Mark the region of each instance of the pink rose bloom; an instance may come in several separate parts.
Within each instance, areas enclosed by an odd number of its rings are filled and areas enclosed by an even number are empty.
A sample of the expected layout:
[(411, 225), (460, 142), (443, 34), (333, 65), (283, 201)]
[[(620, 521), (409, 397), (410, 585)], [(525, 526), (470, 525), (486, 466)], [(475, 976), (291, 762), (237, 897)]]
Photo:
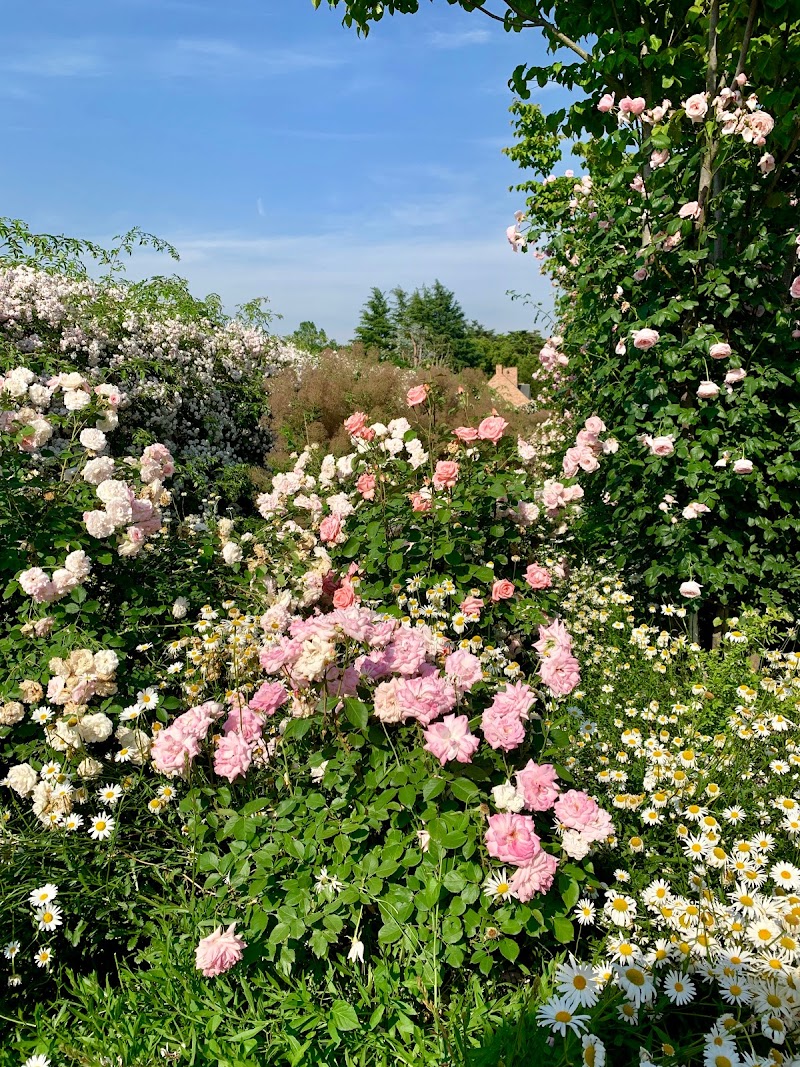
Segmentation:
[(634, 347), (641, 350), (647, 350), (654, 346), (659, 340), (661, 335), (656, 330), (649, 328), (644, 328), (637, 330), (633, 330), (631, 335), (633, 339)]
[(695, 220), (699, 218), (701, 211), (699, 203), (696, 201), (691, 201), (683, 205), (678, 212), (679, 217), (683, 219), (690, 219)]
[(325, 543), (336, 543), (341, 536), (342, 530), (342, 525), (341, 520), (336, 516), (330, 515), (323, 519), (320, 525), (319, 532), (320, 540)]
[(794, 298), (800, 298), (800, 275), (793, 279), (790, 289), (790, 295)]
[(718, 342), (710, 346), (709, 351), (710, 357), (714, 359), (723, 359), (729, 357), (732, 352), (731, 346), (724, 342)]
[(662, 166), (670, 159), (670, 151), (665, 149), (663, 150), (654, 150), (651, 154), (650, 161), (651, 165), (654, 169)]
[(416, 674), (425, 662), (427, 655), (427, 648), (422, 634), (416, 629), (401, 625), (396, 631), (391, 642), (387, 645), (383, 656), (387, 671), (408, 676)]
[(223, 733), (228, 734), (234, 732), (240, 734), (249, 744), (253, 744), (261, 738), (263, 726), (261, 718), (245, 704), (242, 708), (232, 708), (223, 726)]
[(493, 602), (498, 602), (502, 600), (512, 598), (515, 594), (515, 588), (513, 583), (506, 579), (495, 580), (492, 587), (491, 598)]
[(565, 696), (572, 692), (581, 681), (578, 661), (566, 650), (561, 649), (543, 659), (538, 672), (543, 681), (554, 695)]
[(597, 106), (597, 110), (603, 113), (606, 113), (612, 110), (614, 106), (615, 94), (613, 93), (606, 93), (601, 98)]
[(438, 489), (453, 488), (458, 480), (459, 472), (459, 466), (457, 462), (453, 461), (438, 461), (433, 476), (433, 486)]
[(240, 776), (244, 776), (251, 765), (252, 759), (251, 746), (240, 733), (229, 733), (220, 739), (217, 744), (214, 756), (214, 772), (231, 782)]
[(559, 822), (570, 829), (581, 831), (593, 823), (600, 809), (596, 801), (584, 792), (576, 790), (570, 790), (561, 795), (554, 805), (554, 813)]
[(579, 469), (589, 472), (593, 472), (599, 468), (599, 463), (593, 451), (588, 447), (572, 447), (567, 450), (562, 462), (562, 466), (564, 473), (567, 477), (574, 477)]
[(496, 694), (491, 706), (488, 710), (504, 716), (509, 716), (523, 720), (528, 719), (528, 714), (536, 699), (534, 692), (526, 682), (518, 682), (513, 684), (506, 683), (504, 689)]
[(708, 111), (708, 105), (706, 93), (698, 93), (689, 97), (683, 104), (687, 117), (694, 123), (700, 122), (704, 118)]
[(432, 506), (432, 502), (430, 498), (425, 496), (419, 492), (413, 492), (410, 497), (413, 511), (417, 513), (425, 513), (431, 510)]
[(497, 444), (502, 437), (508, 425), (507, 421), (499, 416), (490, 416), (481, 421), (478, 427), (478, 434), (479, 438)]
[(494, 710), (490, 707), (483, 712), (481, 723), (481, 729), (487, 743), (496, 750), (510, 751), (518, 747), (525, 740), (525, 730), (520, 718), (514, 715), (505, 715)]
[(484, 602), (482, 598), (470, 595), (465, 598), (459, 606), (460, 612), (469, 618), (475, 619), (479, 619), (481, 611), (484, 606)]
[(408, 406), (413, 407), (425, 402), (429, 391), (429, 386), (426, 384), (422, 384), (415, 387), (410, 388), (407, 393), (406, 400)]
[(333, 606), (337, 609), (346, 609), (354, 605), (356, 599), (354, 590), (352, 585), (349, 581), (345, 580), (339, 588), (334, 593), (332, 598)]
[(440, 762), (443, 767), (446, 762), (453, 760), (462, 763), (470, 763), (480, 743), (479, 738), (470, 733), (467, 715), (447, 715), (439, 722), (434, 723), (423, 732), (426, 740), (424, 748), (432, 753)]
[(552, 586), (552, 579), (548, 570), (536, 564), (530, 564), (526, 570), (525, 575), (525, 579), (529, 586), (534, 590), (543, 590)]
[(453, 431), (454, 435), (460, 440), (465, 443), (471, 443), (477, 440), (479, 435), (478, 430), (474, 428), (462, 426), (457, 428)]
[(249, 706), (254, 710), (266, 716), (274, 715), (277, 709), (284, 704), (288, 697), (288, 692), (281, 682), (264, 682), (249, 701)]
[(753, 462), (744, 458), (740, 458), (733, 463), (733, 472), (740, 475), (749, 475), (753, 470)]
[(512, 896), (523, 903), (532, 899), (535, 894), (547, 892), (551, 888), (558, 865), (557, 859), (541, 849), (529, 862), (519, 867), (512, 877), (509, 883)]
[(362, 412), (355, 412), (345, 420), (344, 425), (345, 430), (352, 436), (359, 436), (367, 425), (367, 416)]
[(358, 479), (355, 486), (365, 500), (373, 500), (375, 495), (376, 480), (375, 475), (365, 471)]
[(259, 661), (264, 671), (268, 674), (276, 673), (283, 667), (294, 663), (300, 656), (302, 649), (302, 642), (283, 637), (279, 642), (267, 646), (259, 653)]
[(602, 842), (615, 833), (613, 821), (609, 813), (598, 807), (594, 814), (587, 818), (580, 832), (585, 841), (589, 843)]
[(532, 645), (543, 657), (562, 649), (571, 653), (572, 647), (572, 638), (561, 620), (556, 620), (547, 626), (539, 625), (539, 640)]
[(679, 594), (687, 598), (692, 599), (699, 597), (701, 593), (702, 586), (694, 580), (690, 580), (682, 583), (679, 588)]
[(474, 685), (481, 681), (483, 677), (483, 671), (480, 659), (464, 649), (460, 649), (445, 658), (444, 664), (444, 671), (446, 676), (451, 679), (456, 689), (461, 693), (470, 691)]
[(220, 926), (211, 934), (201, 940), (196, 949), (196, 967), (206, 977), (215, 977), (228, 971), (241, 960), (246, 943), (234, 933), (236, 923), (232, 923), (224, 932)]
[(456, 693), (449, 681), (437, 672), (425, 677), (414, 677), (400, 681), (396, 690), (396, 697), (405, 719), (414, 718), (427, 726), (441, 715), (451, 712), (456, 703)]
[(646, 102), (644, 98), (640, 97), (632, 98), (625, 96), (619, 100), (619, 106), (620, 112), (624, 115), (631, 115), (636, 117), (642, 114), (646, 107)]
[(397, 697), (398, 688), (402, 679), (394, 678), (389, 681), (382, 682), (376, 687), (373, 697), (373, 708), (376, 718), (385, 723), (394, 724), (403, 721), (404, 714), (403, 709), (398, 702)]
[(531, 861), (541, 850), (540, 839), (536, 834), (532, 817), (513, 813), (498, 813), (489, 817), (485, 843), (489, 855), (503, 862), (519, 867)]
[(558, 776), (554, 767), (550, 764), (538, 765), (531, 759), (524, 768), (516, 772), (517, 791), (524, 799), (525, 807), (532, 811), (543, 812), (552, 808), (559, 795), (559, 787), (556, 782)]
[(159, 731), (152, 744), (150, 753), (155, 767), (160, 773), (169, 774), (179, 774), (183, 775), (193, 759), (199, 755), (199, 743), (196, 738), (183, 736), (176, 730), (172, 727)]
[(222, 706), (209, 701), (205, 704), (193, 707), (176, 718), (169, 729), (176, 731), (184, 739), (192, 738), (198, 741), (204, 740), (213, 721), (213, 713)]
[(713, 381), (705, 380), (701, 382), (696, 394), (699, 398), (706, 399), (713, 399), (717, 397), (719, 393), (719, 387)]
[(593, 415), (586, 419), (584, 424), (584, 428), (587, 432), (595, 437), (606, 431), (606, 425), (599, 417)]
[(674, 439), (672, 435), (662, 435), (654, 438), (649, 436), (643, 437), (643, 443), (647, 445), (652, 455), (663, 457), (670, 455), (674, 452)]
[(728, 385), (735, 384), (741, 381), (746, 377), (746, 371), (742, 368), (735, 368), (727, 371), (725, 378), (725, 383)]

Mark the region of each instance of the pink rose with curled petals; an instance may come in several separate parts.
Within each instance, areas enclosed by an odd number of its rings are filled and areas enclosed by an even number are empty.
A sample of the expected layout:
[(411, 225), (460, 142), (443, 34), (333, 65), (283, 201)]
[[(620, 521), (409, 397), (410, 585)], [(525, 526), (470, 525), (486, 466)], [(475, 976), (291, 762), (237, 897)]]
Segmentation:
[(555, 620), (547, 626), (539, 625), (539, 640), (533, 643), (533, 647), (543, 656), (549, 655), (561, 648), (571, 653), (572, 647), (572, 637), (561, 620)]
[(274, 715), (277, 709), (285, 703), (288, 698), (288, 692), (281, 682), (264, 682), (249, 701), (249, 706), (253, 709), (260, 712), (265, 716)]
[(711, 345), (709, 349), (709, 356), (714, 359), (723, 359), (729, 357), (732, 352), (731, 346), (724, 342), (718, 342)]
[(236, 923), (234, 922), (224, 932), (220, 926), (211, 934), (201, 940), (196, 947), (196, 968), (201, 971), (204, 977), (215, 977), (228, 971), (241, 960), (246, 942), (234, 934)]
[(375, 495), (376, 480), (375, 475), (370, 472), (366, 472), (360, 475), (356, 483), (356, 488), (365, 500), (373, 500)]
[(642, 97), (633, 98), (625, 96), (619, 100), (619, 106), (620, 112), (624, 115), (630, 115), (637, 117), (642, 114), (646, 107), (646, 100)]
[(241, 734), (236, 732), (231, 732), (222, 737), (217, 743), (214, 756), (214, 772), (231, 782), (240, 776), (244, 776), (251, 765), (252, 759), (251, 746)]
[(497, 444), (502, 437), (505, 431), (508, 426), (508, 422), (500, 416), (489, 416), (480, 422), (478, 428), (478, 437), (482, 440), (486, 440), (492, 443)]
[(725, 384), (729, 385), (738, 383), (746, 378), (746, 371), (742, 368), (735, 368), (727, 371), (725, 378)]
[(447, 715), (439, 722), (434, 723), (424, 731), (425, 741), (424, 748), (435, 756), (443, 766), (449, 761), (454, 760), (461, 763), (471, 763), (472, 758), (480, 743), (479, 739), (469, 731), (469, 721), (466, 715)]
[(200, 749), (198, 739), (191, 737), (185, 737), (173, 728), (167, 728), (158, 732), (152, 744), (150, 754), (156, 769), (161, 773), (169, 775), (184, 775), (193, 760), (199, 755)]
[(637, 330), (633, 330), (631, 335), (633, 339), (634, 347), (640, 350), (647, 350), (654, 346), (660, 340), (660, 334), (656, 330), (649, 328), (644, 328)]
[(481, 729), (487, 743), (495, 750), (510, 751), (518, 747), (525, 740), (525, 729), (519, 717), (510, 714), (506, 715), (496, 712), (489, 708), (483, 712), (481, 723)]
[(694, 124), (702, 121), (708, 111), (707, 93), (699, 93), (691, 96), (683, 103), (686, 115)]
[(483, 667), (478, 657), (463, 649), (459, 649), (445, 658), (444, 665), (444, 673), (453, 683), (458, 691), (462, 693), (470, 691), (474, 685), (481, 681), (483, 677)]
[(694, 580), (689, 580), (682, 583), (679, 588), (680, 595), (689, 599), (693, 599), (699, 597), (701, 593), (702, 586)]
[(558, 776), (554, 767), (549, 764), (538, 765), (531, 759), (524, 768), (516, 772), (517, 791), (524, 799), (525, 807), (532, 811), (543, 812), (551, 809), (558, 798), (560, 790), (556, 780)]
[(661, 457), (668, 456), (674, 452), (674, 437), (671, 435), (664, 435), (653, 437), (647, 435), (641, 440), (649, 449), (651, 454)]
[(600, 807), (595, 800), (584, 792), (576, 790), (570, 790), (561, 795), (554, 805), (554, 812), (557, 819), (566, 827), (582, 832), (586, 826), (591, 825), (596, 818)]
[(425, 677), (404, 678), (399, 683), (395, 691), (395, 697), (405, 719), (415, 718), (424, 725), (428, 725), (441, 715), (451, 712), (457, 701), (455, 689), (448, 680), (437, 672)]
[(748, 475), (752, 473), (753, 469), (753, 462), (748, 459), (740, 458), (733, 463), (733, 472), (740, 475)]
[(495, 713), (520, 719), (527, 719), (530, 710), (535, 702), (535, 695), (529, 684), (522, 682), (512, 684), (506, 683), (505, 688), (496, 694), (489, 710)]
[(514, 584), (510, 581), (506, 579), (501, 579), (494, 582), (492, 587), (491, 598), (494, 603), (499, 601), (512, 598), (516, 592)]
[(558, 860), (541, 849), (531, 861), (517, 868), (509, 883), (511, 896), (523, 903), (527, 902), (538, 894), (547, 892), (552, 886), (558, 866)]
[(700, 217), (701, 211), (700, 204), (696, 201), (691, 201), (683, 205), (678, 212), (679, 218), (696, 220)]
[(584, 429), (590, 434), (597, 437), (602, 433), (606, 431), (606, 425), (598, 416), (594, 415), (586, 418), (584, 425)]
[(545, 568), (537, 564), (530, 564), (526, 570), (525, 575), (525, 580), (532, 589), (537, 590), (542, 590), (552, 586), (552, 579), (549, 571)]
[(713, 399), (717, 397), (719, 393), (719, 387), (713, 381), (707, 380), (703, 380), (697, 390), (696, 394), (698, 398), (707, 399)]
[(454, 461), (446, 461), (437, 462), (432, 481), (435, 488), (440, 489), (455, 487), (459, 474), (459, 464)]
[(482, 598), (470, 595), (463, 600), (459, 607), (460, 612), (469, 618), (479, 619), (481, 611), (484, 606), (484, 602)]
[(341, 536), (342, 530), (342, 524), (340, 519), (334, 515), (330, 515), (323, 519), (320, 525), (319, 532), (320, 540), (325, 543), (333, 543), (338, 541)]
[(432, 502), (429, 496), (426, 496), (419, 492), (415, 492), (410, 495), (410, 499), (412, 506), (412, 510), (417, 513), (424, 513), (430, 511), (432, 506)]
[(412, 407), (424, 403), (427, 398), (430, 387), (426, 383), (410, 388), (406, 395), (407, 406)]
[(540, 840), (536, 833), (532, 817), (518, 814), (504, 812), (490, 816), (485, 841), (488, 854), (504, 863), (521, 866), (533, 859), (541, 849)]
[(790, 295), (794, 298), (800, 298), (800, 275), (795, 277), (790, 287)]
[(477, 440), (479, 436), (478, 430), (474, 428), (462, 426), (457, 428), (453, 431), (454, 435), (460, 440), (465, 443), (471, 443)]
[(568, 651), (561, 649), (543, 659), (540, 664), (538, 673), (553, 695), (562, 696), (568, 695), (579, 685), (581, 680), (579, 663)]
[(362, 412), (355, 412), (346, 419), (343, 425), (346, 431), (352, 436), (359, 436), (367, 425), (367, 416)]
[(615, 101), (615, 93), (606, 93), (601, 97), (596, 109), (602, 113), (607, 113), (613, 109)]
[(245, 705), (240, 708), (232, 708), (223, 726), (223, 733), (228, 734), (232, 732), (240, 734), (248, 743), (253, 744), (261, 738), (263, 726), (261, 719), (249, 706)]
[(355, 593), (352, 584), (346, 579), (334, 593), (332, 598), (333, 606), (338, 609), (345, 609), (351, 607), (356, 601)]

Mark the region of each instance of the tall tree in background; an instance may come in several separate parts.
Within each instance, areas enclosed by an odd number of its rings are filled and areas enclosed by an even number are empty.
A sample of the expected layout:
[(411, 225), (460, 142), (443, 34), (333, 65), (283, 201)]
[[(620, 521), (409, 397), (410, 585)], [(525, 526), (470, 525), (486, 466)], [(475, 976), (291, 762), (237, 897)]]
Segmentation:
[(367, 350), (374, 349), (383, 357), (392, 351), (395, 343), (395, 327), (392, 320), (392, 310), (384, 292), (377, 287), (373, 287), (369, 298), (362, 310), (360, 320), (355, 332), (355, 338), (362, 343)]

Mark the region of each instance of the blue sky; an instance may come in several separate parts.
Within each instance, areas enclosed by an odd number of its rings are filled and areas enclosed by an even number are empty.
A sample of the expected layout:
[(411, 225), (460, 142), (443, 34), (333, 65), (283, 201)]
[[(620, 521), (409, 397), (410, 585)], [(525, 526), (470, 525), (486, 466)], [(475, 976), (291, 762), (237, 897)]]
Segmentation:
[[(438, 0), (413, 17), (383, 19), (365, 40), (341, 26), (339, 13), (313, 7), (309, 0), (38, 0), (8, 7), (0, 49), (0, 96), (7, 142), (0, 168), (1, 214), (23, 218), (40, 232), (63, 232), (103, 240), (136, 224), (173, 242), (181, 253), (180, 265), (146, 255), (136, 261), (135, 272), (182, 272), (197, 292), (218, 291), (228, 307), (262, 294), (284, 318), (277, 330), (288, 333), (302, 319), (312, 319), (341, 340), (349, 338), (371, 285), (415, 287), (439, 278), (456, 292), (468, 316), (499, 330), (530, 326), (531, 311), (504, 295), (511, 288), (549, 304), (549, 288), (532, 257), (513, 255), (503, 234), (521, 200), (507, 191), (518, 173), (500, 150), (510, 139), (508, 76), (517, 64), (544, 56), (544, 44), (537, 34), (510, 35), (478, 13), (469, 15)], [(546, 89), (538, 96), (545, 109), (561, 104), (560, 89)]]

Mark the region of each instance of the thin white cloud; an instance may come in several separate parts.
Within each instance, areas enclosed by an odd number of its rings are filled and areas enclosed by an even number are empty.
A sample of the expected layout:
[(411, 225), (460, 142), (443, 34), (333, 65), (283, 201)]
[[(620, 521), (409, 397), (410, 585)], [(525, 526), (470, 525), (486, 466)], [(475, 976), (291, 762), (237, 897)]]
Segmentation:
[(462, 48), (486, 43), (492, 38), (488, 30), (479, 28), (448, 31), (432, 31), (427, 37), (427, 42), (431, 47), (445, 50)]
[[(503, 233), (481, 233), (444, 239), (423, 238), (416, 240), (389, 238), (383, 240), (353, 232), (337, 232), (320, 235), (310, 243), (304, 236), (276, 235), (256, 239), (232, 233), (169, 237), (182, 255), (176, 271), (188, 278), (194, 292), (218, 292), (229, 309), (255, 296), (267, 296), (273, 309), (285, 316), (276, 329), (290, 333), (302, 320), (311, 319), (340, 341), (350, 339), (365, 301), (373, 285), (388, 290), (398, 285), (410, 290), (438, 279), (455, 292), (467, 316), (500, 331), (533, 327), (533, 310), (507, 296), (509, 290), (526, 293), (551, 308), (550, 283), (540, 275), (536, 259), (511, 253)], [(137, 277), (164, 271), (164, 263), (151, 252), (137, 253), (131, 273)]]
[(65, 42), (41, 49), (4, 58), (2, 64), (6, 72), (44, 78), (96, 77), (108, 73), (110, 66), (107, 59), (96, 45), (75, 41)]
[(156, 52), (151, 59), (158, 74), (169, 77), (185, 77), (266, 78), (315, 69), (330, 69), (341, 65), (342, 59), (329, 50), (315, 52), (299, 48), (272, 49), (268, 48), (247, 48), (225, 39), (210, 38), (179, 39)]

